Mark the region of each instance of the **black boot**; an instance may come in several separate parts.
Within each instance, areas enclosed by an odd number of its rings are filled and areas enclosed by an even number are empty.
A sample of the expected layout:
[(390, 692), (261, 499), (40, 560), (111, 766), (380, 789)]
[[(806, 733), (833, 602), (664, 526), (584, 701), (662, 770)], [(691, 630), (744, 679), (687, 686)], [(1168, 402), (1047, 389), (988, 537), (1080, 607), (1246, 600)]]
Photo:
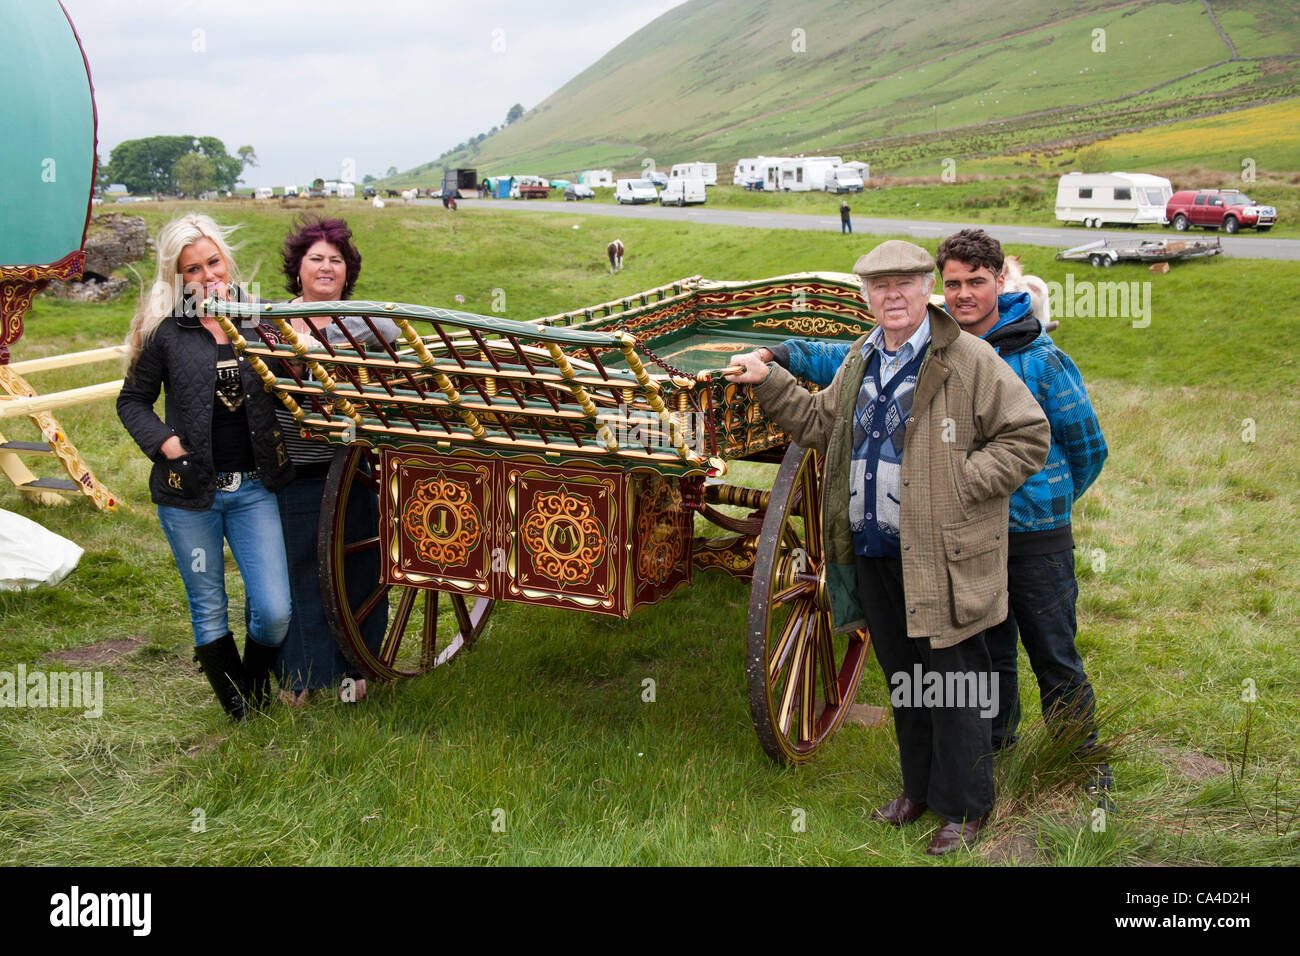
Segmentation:
[(244, 665), (248, 678), (250, 705), (256, 711), (263, 712), (269, 707), (271, 696), (271, 671), (280, 651), (280, 647), (264, 645), (253, 639), (250, 634), (245, 643)]
[(195, 656), (227, 715), (234, 721), (242, 720), (246, 714), (245, 703), (249, 693), (247, 676), (232, 633), (228, 632), (216, 641), (196, 647)]

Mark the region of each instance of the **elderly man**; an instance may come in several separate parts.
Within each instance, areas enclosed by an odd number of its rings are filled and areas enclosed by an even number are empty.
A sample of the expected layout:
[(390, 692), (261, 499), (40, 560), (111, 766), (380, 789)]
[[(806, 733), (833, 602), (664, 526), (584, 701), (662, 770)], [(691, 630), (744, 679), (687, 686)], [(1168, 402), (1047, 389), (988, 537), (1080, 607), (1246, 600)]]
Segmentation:
[[(1032, 314), (1029, 293), (1002, 294), (1004, 254), (1000, 243), (981, 229), (964, 229), (942, 241), (936, 253), (947, 310), (964, 330), (987, 341), (1029, 388), (1048, 419), (1053, 438), (1046, 465), (1010, 496), (1008, 585), (1010, 611), (1005, 621), (986, 632), (986, 641), (999, 682), (999, 708), (992, 725), (993, 749), (1014, 747), (1020, 712), (1017, 667), (1017, 633), (1026, 650), (1038, 682), (1043, 717), (1059, 736), (1077, 735), (1079, 755), (1091, 758), (1098, 750), (1094, 694), (1076, 646), (1076, 598), (1071, 521), (1072, 505), (1096, 479), (1107, 456), (1107, 446), (1078, 368), (1054, 343)], [(850, 349), (848, 343), (793, 339), (757, 353), (762, 360), (772, 359), (812, 385), (828, 385)], [(1086, 786), (1107, 807), (1114, 780), (1108, 763), (1097, 763)]]
[[(990, 723), (974, 696), (953, 691), (994, 682), (983, 631), (1005, 619), (1008, 495), (1044, 463), (1051, 440), (1047, 420), (1026, 387), (986, 343), (961, 333), (952, 317), (929, 304), (936, 264), (925, 250), (911, 243), (891, 239), (859, 259), (854, 268), (878, 327), (851, 347), (832, 384), (815, 395), (800, 387), (790, 373), (750, 352), (732, 359), (744, 368), (730, 380), (751, 385), (765, 413), (801, 444), (826, 452), (825, 573), (836, 633), (867, 625), (891, 694), (904, 791), (872, 816), (898, 827), (916, 820), (928, 807), (944, 820), (926, 851), (937, 856), (974, 841), (994, 801)], [(927, 688), (941, 688), (940, 701), (912, 686), (923, 678)]]

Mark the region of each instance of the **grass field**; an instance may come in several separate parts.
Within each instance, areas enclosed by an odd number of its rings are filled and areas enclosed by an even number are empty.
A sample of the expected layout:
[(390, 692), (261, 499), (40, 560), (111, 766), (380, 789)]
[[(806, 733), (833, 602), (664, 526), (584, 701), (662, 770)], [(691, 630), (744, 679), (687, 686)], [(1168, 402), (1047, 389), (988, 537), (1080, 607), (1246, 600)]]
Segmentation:
[[(774, 863), (921, 864), (933, 820), (900, 832), (867, 821), (870, 810), (899, 789), (892, 730), (848, 726), (809, 767), (778, 770), (762, 755), (749, 723), (742, 663), (748, 588), (734, 579), (699, 573), (692, 588), (626, 621), (500, 604), (480, 644), (449, 667), (405, 684), (375, 689), (366, 703), (350, 708), (325, 699), (230, 728), (193, 664), (184, 594), (144, 486), (148, 466), (106, 403), (63, 411), (58, 417), (101, 479), (126, 502), (113, 516), (79, 505), (43, 510), (0, 488), (0, 507), (29, 516), (86, 548), (80, 567), (57, 589), (0, 595), (0, 669), (103, 669), (107, 702), (100, 720), (61, 710), (0, 710), (0, 863), (121, 864), (763, 864)], [(1300, 370), (1288, 347), (1300, 310), (1289, 296), (1260, 309), (1260, 290), (1287, 289), (1294, 264), (1234, 259), (1178, 265), (1165, 277), (1123, 265), (1105, 272), (1107, 281), (1150, 282), (1151, 325), (1136, 329), (1128, 317), (1066, 318), (1056, 337), (1086, 376), (1112, 451), (1103, 474), (1075, 511), (1081, 652), (1104, 709), (1103, 733), (1116, 744), (1117, 806), (1100, 827), (1071, 770), (1043, 734), (1027, 662), (1021, 658), (1026, 740), (998, 764), (998, 815), (977, 848), (942, 864), (1300, 864), (1300, 774), (1293, 743), (1300, 734), (1300, 666), (1292, 649), (1300, 616), (1300, 481), (1293, 452), (1300, 440)], [(356, 296), (446, 305), (461, 293), (467, 310), (488, 312), (493, 289), (505, 290), (508, 317), (524, 319), (606, 300), (690, 274), (744, 279), (810, 269), (845, 270), (875, 238), (666, 224), (552, 216), (451, 216), (439, 209), (330, 205), (348, 215), (366, 260)], [(114, 343), (122, 339), (133, 302), (86, 306), (38, 298), (14, 360)], [(239, 261), (274, 298), (276, 249), (294, 211), (246, 202), (218, 206), (219, 219), (244, 223)], [(86, 384), (118, 373), (102, 367), (32, 375), (40, 391)], [(1061, 283), (1067, 270), (1044, 249), (1017, 246), (1028, 270)], [(608, 276), (602, 248), (616, 230), (628, 246), (625, 272)], [(884, 704), (885, 682), (871, 661), (858, 700)], [(771, 481), (771, 467), (739, 466), (731, 477), (756, 486)], [(140, 204), (152, 230), (183, 206)], [(646, 677), (658, 686), (654, 703), (641, 699)], [(104, 641), (130, 641), (130, 653), (113, 652)], [(6, 421), (6, 438), (33, 437)]]

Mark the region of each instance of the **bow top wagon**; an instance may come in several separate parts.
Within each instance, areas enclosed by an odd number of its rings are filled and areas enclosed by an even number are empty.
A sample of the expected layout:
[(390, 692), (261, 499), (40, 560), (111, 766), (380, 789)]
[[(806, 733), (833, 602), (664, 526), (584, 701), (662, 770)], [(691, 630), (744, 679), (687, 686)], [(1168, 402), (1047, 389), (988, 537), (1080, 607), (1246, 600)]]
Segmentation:
[[(600, 305), (526, 322), (425, 306), (367, 301), (303, 304), (205, 303), (294, 417), (304, 435), (337, 445), (320, 524), (321, 586), (330, 622), (347, 657), (367, 676), (391, 679), (415, 675), (450, 660), (480, 635), (497, 600), (625, 617), (689, 584), (696, 569), (714, 569), (752, 580), (746, 669), (754, 727), (767, 754), (782, 762), (804, 761), (835, 733), (852, 704), (869, 650), (868, 634), (833, 635), (824, 586), (821, 533), (822, 471), (820, 456), (797, 445), (765, 417), (746, 389), (722, 377), (729, 355), (799, 336), (853, 340), (874, 327), (853, 274), (807, 273), (749, 282), (717, 282), (694, 277)], [(770, 491), (725, 483), (727, 461), (782, 462)], [(340, 318), (391, 319), (402, 332), (395, 342), (363, 345)], [(325, 317), (340, 329), (339, 345), (296, 335), (291, 318)], [(389, 619), (381, 641), (364, 639), (363, 624), (374, 615)], [(437, 628), (440, 594), (448, 597), (455, 627)], [(363, 498), (372, 510), (369, 523), (348, 518)], [(713, 537), (695, 536), (697, 514), (715, 526)]]

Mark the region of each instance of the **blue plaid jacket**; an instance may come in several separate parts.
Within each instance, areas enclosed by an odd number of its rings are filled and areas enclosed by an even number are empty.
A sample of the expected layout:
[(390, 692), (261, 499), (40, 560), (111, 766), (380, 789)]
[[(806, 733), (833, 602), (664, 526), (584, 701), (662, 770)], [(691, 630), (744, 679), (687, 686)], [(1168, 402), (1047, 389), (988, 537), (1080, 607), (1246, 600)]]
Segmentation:
[[(1069, 527), (1072, 505), (1097, 478), (1109, 452), (1080, 373), (1070, 357), (1060, 350), (1031, 315), (1028, 293), (1012, 293), (999, 296), (999, 322), (984, 336), (1028, 387), (1049, 420), (1052, 441), (1045, 466), (1010, 496), (1010, 533), (1031, 533)], [(850, 343), (792, 339), (773, 350), (775, 360), (797, 377), (822, 386), (829, 385), (848, 352)], [(1038, 334), (1007, 337), (1009, 333), (1037, 326)]]

